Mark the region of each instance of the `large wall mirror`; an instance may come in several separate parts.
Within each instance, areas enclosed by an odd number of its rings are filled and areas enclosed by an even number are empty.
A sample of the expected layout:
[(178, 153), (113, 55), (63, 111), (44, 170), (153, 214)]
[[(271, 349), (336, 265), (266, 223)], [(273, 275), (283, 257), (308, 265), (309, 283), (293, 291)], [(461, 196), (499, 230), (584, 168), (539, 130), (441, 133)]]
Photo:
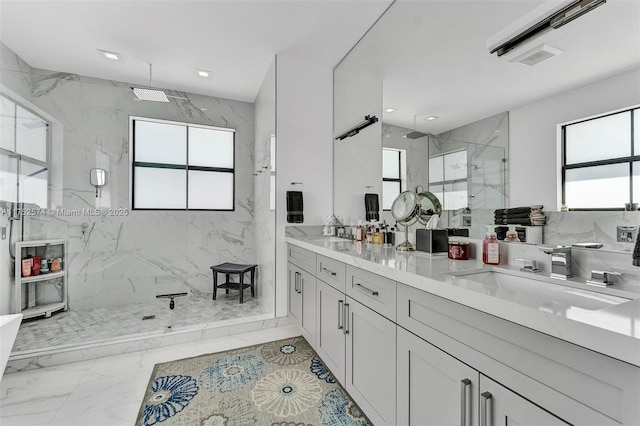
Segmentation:
[[(375, 115), (380, 121), (347, 138), (334, 141), (334, 213), (349, 219), (364, 218), (364, 193), (378, 193), (383, 218), (392, 218), (388, 211), (398, 179), (404, 189), (427, 189), (442, 199), (444, 226), (471, 228), (471, 236), (483, 236), (484, 225), (492, 223), (494, 209), (513, 206), (510, 197), (516, 194), (520, 203), (524, 188), (514, 187), (510, 179), (515, 175), (519, 183), (525, 180), (510, 159), (510, 146), (523, 141), (509, 141), (511, 130), (510, 112), (514, 109), (582, 86), (637, 66), (637, 55), (616, 43), (616, 49), (607, 49), (601, 32), (598, 36), (591, 30), (597, 26), (611, 40), (627, 39), (637, 31), (637, 25), (619, 29), (614, 20), (633, 12), (628, 2), (612, 0), (564, 26), (526, 42), (511, 53), (498, 57), (487, 50), (487, 40), (515, 21), (543, 5), (545, 1), (408, 1), (396, 0), (334, 70), (334, 135), (339, 135), (363, 120), (365, 115)], [(541, 198), (553, 199), (544, 208), (556, 212), (555, 193), (556, 153), (554, 149), (540, 166), (545, 183), (536, 189)], [(558, 46), (565, 52), (533, 66), (518, 63), (517, 55), (542, 43)], [(598, 51), (607, 53), (608, 63), (599, 58)], [(547, 128), (555, 141), (555, 124)]]

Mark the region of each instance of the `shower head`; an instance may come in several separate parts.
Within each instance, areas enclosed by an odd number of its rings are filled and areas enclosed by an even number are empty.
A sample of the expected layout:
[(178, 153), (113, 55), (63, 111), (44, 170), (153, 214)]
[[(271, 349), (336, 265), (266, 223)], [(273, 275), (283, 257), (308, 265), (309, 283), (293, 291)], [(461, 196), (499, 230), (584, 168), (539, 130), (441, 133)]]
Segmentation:
[(149, 88), (139, 88), (131, 87), (138, 100), (144, 101), (163, 102), (169, 102), (168, 98), (162, 90), (151, 89), (152, 83), (152, 65), (150, 62), (149, 67)]
[(162, 90), (147, 89), (131, 87), (138, 100), (144, 101), (165, 102), (169, 102), (169, 100), (165, 94)]

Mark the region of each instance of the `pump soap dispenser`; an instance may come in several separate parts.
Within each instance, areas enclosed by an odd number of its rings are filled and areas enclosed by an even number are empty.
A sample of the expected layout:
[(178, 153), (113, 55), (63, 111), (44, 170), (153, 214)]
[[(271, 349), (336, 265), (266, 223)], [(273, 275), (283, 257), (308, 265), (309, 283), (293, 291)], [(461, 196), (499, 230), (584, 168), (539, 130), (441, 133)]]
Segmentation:
[(482, 255), (484, 264), (495, 265), (500, 264), (500, 248), (495, 231), (495, 226), (491, 225), (487, 225), (487, 233), (483, 242), (483, 251)]

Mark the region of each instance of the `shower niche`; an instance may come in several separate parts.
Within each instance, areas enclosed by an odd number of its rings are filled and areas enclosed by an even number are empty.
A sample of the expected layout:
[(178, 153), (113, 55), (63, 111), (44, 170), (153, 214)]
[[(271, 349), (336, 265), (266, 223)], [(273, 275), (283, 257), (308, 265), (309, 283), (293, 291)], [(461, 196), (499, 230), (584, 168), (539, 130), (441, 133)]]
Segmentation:
[(28, 241), (16, 242), (14, 302), (14, 314), (22, 313), (24, 319), (42, 316), (48, 318), (55, 312), (62, 310), (66, 311), (68, 307), (67, 288), (67, 272), (65, 262), (67, 255), (67, 241), (63, 239), (50, 240)]

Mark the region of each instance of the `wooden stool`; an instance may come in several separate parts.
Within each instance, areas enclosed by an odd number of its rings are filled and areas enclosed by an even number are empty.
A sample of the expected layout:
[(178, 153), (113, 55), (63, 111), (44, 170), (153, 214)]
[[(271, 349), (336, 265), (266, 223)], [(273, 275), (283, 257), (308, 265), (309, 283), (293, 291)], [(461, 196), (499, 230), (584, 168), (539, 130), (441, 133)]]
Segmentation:
[[(211, 268), (213, 273), (213, 300), (216, 300), (216, 297), (218, 288), (224, 288), (227, 294), (229, 293), (229, 289), (239, 290), (240, 294), (239, 299), (240, 303), (243, 303), (243, 290), (247, 288), (251, 288), (251, 296), (255, 297), (255, 272), (257, 265), (251, 265), (228, 263), (223, 263), (212, 267)], [(218, 285), (217, 278), (217, 273), (224, 273), (226, 277), (226, 282)], [(250, 284), (244, 284), (244, 274), (249, 271), (251, 272), (250, 279)], [(231, 274), (239, 274), (239, 282), (237, 283), (229, 280)]]

